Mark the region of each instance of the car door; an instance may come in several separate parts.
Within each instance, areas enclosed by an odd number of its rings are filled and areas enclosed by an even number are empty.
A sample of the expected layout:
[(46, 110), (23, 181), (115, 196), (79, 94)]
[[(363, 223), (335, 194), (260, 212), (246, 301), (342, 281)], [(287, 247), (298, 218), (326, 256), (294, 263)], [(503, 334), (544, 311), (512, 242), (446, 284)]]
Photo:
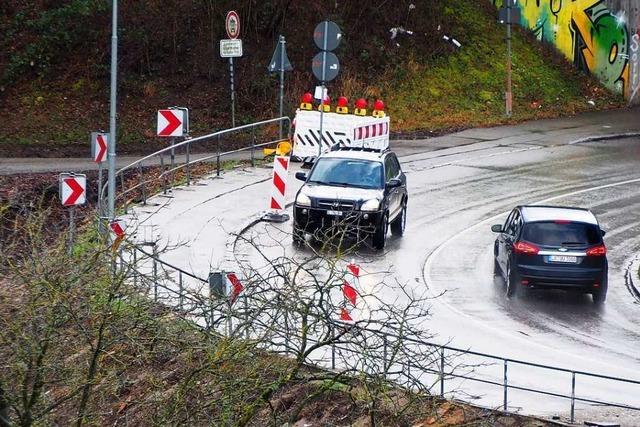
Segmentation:
[(512, 210), (506, 220), (502, 228), (502, 232), (498, 235), (497, 242), (498, 240), (497, 249), (497, 259), (504, 272), (506, 269), (506, 260), (507, 262), (506, 251), (507, 237), (508, 233), (507, 230), (509, 230), (513, 221), (515, 214), (516, 210)]
[[(389, 219), (394, 219), (400, 209), (401, 203), (400, 187), (393, 188), (386, 188), (389, 213)], [(389, 183), (392, 178), (400, 179), (400, 170), (398, 161), (393, 154), (389, 154), (384, 158), (385, 174), (385, 184)]]
[(504, 263), (505, 269), (513, 251), (513, 246), (517, 238), (520, 229), (522, 225), (522, 221), (520, 212), (517, 208), (513, 213), (510, 223), (504, 234), (505, 236), (504, 249)]

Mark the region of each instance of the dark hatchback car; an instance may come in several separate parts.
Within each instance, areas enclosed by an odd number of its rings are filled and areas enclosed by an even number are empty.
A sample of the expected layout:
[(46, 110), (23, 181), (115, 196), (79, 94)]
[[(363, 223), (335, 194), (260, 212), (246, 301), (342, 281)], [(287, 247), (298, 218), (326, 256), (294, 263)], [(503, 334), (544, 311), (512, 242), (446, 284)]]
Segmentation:
[(405, 228), (408, 196), (406, 186), (406, 177), (395, 154), (388, 150), (374, 150), (344, 147), (319, 157), (308, 175), (303, 172), (296, 173), (296, 178), (305, 182), (296, 195), (293, 213), (293, 243), (302, 243), (306, 234), (338, 227), (347, 231), (351, 234), (371, 236), (373, 247), (383, 250), (389, 226), (394, 235), (403, 235)]
[(494, 263), (495, 273), (503, 276), (507, 285), (507, 296), (513, 295), (521, 288), (543, 288), (568, 290), (592, 294), (594, 303), (602, 303), (606, 299), (608, 266), (603, 238), (605, 233), (600, 227), (596, 218), (589, 210), (577, 208), (544, 206), (518, 206), (512, 211), (503, 225), (494, 225), (490, 228), (499, 235), (494, 244)]

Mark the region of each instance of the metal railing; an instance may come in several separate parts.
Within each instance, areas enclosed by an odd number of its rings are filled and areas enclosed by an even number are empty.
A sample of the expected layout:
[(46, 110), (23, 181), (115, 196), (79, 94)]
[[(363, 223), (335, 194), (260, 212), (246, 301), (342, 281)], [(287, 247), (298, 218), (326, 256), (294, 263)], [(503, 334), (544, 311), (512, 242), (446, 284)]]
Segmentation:
[[(120, 202), (121, 207), (127, 212), (128, 204), (132, 201), (134, 193), (140, 196), (138, 200), (145, 205), (151, 192), (158, 189), (153, 186), (160, 183), (162, 192), (166, 194), (176, 183), (175, 178), (178, 171), (184, 170), (184, 179), (176, 184), (190, 185), (192, 178), (192, 166), (198, 163), (216, 163), (216, 176), (220, 176), (222, 159), (237, 153), (249, 151), (251, 164), (255, 166), (256, 154), (256, 149), (276, 144), (282, 140), (277, 136), (281, 126), (285, 135), (291, 133), (291, 119), (285, 116), (240, 126), (193, 138), (189, 138), (157, 151), (133, 162), (116, 171), (116, 183), (119, 182), (120, 190), (116, 195), (116, 203)], [(242, 147), (222, 152), (222, 140), (229, 137), (242, 138), (250, 138), (250, 144)], [(214, 143), (214, 152), (204, 155), (195, 155), (191, 152), (196, 144)], [(161, 171), (158, 175), (145, 174), (145, 168), (149, 166), (159, 166)], [(103, 200), (106, 195), (106, 182), (102, 189), (101, 193)], [(258, 138), (269, 140), (265, 142), (259, 142)], [(127, 186), (127, 181), (133, 181), (133, 185)], [(263, 136), (271, 132), (273, 137)], [(138, 178), (130, 177), (137, 172)]]
[[(384, 359), (388, 353), (386, 346), (389, 341), (402, 339), (404, 344), (419, 346), (435, 354), (435, 369), (426, 369), (423, 365), (417, 366), (408, 362), (402, 367), (408, 371), (413, 370), (420, 370), (425, 374), (430, 374), (436, 376), (440, 396), (444, 396), (447, 382), (453, 380), (464, 380), (502, 388), (502, 410), (509, 410), (509, 390), (519, 391), (552, 397), (570, 401), (570, 421), (575, 422), (575, 407), (578, 402), (640, 411), (640, 405), (609, 401), (576, 394), (578, 379), (582, 377), (603, 380), (618, 386), (625, 384), (636, 386), (633, 395), (640, 396), (640, 380), (631, 379), (560, 367), (499, 356), (441, 344), (398, 336), (390, 332), (356, 327), (358, 334), (368, 334), (367, 340), (380, 339), (384, 348), (382, 354)], [(133, 254), (139, 253), (152, 261), (154, 271), (152, 291), (155, 300), (159, 302), (158, 291), (159, 286), (169, 294), (173, 294), (179, 303), (179, 310), (184, 309), (183, 303), (189, 297), (184, 294), (184, 277), (192, 279), (203, 289), (208, 289), (208, 281), (159, 259), (155, 253), (150, 253), (133, 244)], [(521, 366), (570, 375), (570, 383), (567, 388), (571, 391), (567, 393), (558, 392), (543, 386), (526, 386), (512, 380), (514, 366)], [(497, 378), (484, 378), (476, 372), (466, 373), (458, 373), (452, 368), (447, 371), (445, 362), (449, 357), (478, 357), (482, 362), (481, 366), (501, 367), (502, 374)], [(334, 344), (331, 349), (329, 362), (324, 363), (325, 367), (335, 369), (337, 356), (341, 354), (343, 361), (350, 361), (349, 357), (344, 357), (345, 353), (353, 350)], [(159, 265), (165, 271), (174, 271), (177, 275), (177, 283), (174, 279), (168, 284), (160, 284), (160, 276), (157, 272)], [(212, 319), (214, 308), (200, 310), (202, 316), (206, 316), (202, 323), (209, 325), (217, 322)], [(210, 299), (206, 297), (194, 301), (191, 293), (192, 303), (211, 303)], [(231, 321), (229, 312), (217, 311), (221, 316), (225, 317), (225, 321)], [(250, 322), (250, 318), (245, 312), (245, 318), (238, 318), (239, 323)], [(346, 324), (336, 321), (332, 327), (344, 328)], [(251, 301), (245, 300), (244, 305), (245, 309), (250, 305)], [(222, 333), (232, 329), (225, 326)], [(135, 262), (137, 258), (134, 254), (132, 258)], [(166, 278), (172, 274), (165, 274)], [(219, 306), (214, 310), (221, 310)], [(176, 282), (179, 287), (175, 289)]]

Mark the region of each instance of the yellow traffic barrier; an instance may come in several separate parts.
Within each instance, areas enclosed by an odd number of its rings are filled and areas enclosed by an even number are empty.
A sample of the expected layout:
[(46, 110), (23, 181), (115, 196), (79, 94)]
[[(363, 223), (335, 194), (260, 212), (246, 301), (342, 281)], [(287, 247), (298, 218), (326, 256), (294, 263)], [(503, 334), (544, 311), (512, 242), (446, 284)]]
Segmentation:
[(271, 148), (263, 148), (263, 152), (265, 156), (275, 155), (279, 156), (283, 156), (287, 155), (291, 152), (292, 148), (291, 143), (287, 140), (283, 140), (278, 143), (275, 149)]

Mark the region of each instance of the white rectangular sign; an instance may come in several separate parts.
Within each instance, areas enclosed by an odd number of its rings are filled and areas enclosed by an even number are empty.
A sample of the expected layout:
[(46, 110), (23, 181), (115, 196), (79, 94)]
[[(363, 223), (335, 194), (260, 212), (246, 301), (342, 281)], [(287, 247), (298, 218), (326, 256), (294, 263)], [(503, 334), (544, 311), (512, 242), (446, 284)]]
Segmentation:
[(220, 42), (220, 56), (223, 58), (227, 58), (240, 57), (243, 55), (242, 40), (240, 39), (221, 39)]

